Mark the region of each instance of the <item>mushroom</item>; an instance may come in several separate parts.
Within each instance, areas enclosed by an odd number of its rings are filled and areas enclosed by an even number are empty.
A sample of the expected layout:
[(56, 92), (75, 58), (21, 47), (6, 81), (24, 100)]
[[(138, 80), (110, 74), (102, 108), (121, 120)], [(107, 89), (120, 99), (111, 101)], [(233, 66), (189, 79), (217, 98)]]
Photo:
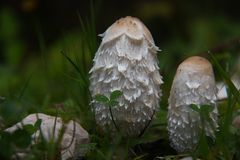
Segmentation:
[(101, 43), (95, 55), (93, 66), (89, 73), (91, 74), (90, 79), (90, 90), (93, 97), (99, 94), (109, 96), (114, 90), (119, 90), (124, 94), (118, 99), (119, 105), (113, 108), (112, 109), (112, 116), (110, 114), (109, 108), (103, 104), (93, 102), (93, 109), (95, 113), (95, 118), (98, 125), (104, 130), (108, 128), (115, 130), (112, 122), (112, 118), (115, 122), (122, 134), (126, 136), (137, 136), (144, 130), (151, 120), (158, 106), (161, 94), (160, 86), (163, 82), (159, 70), (157, 56), (158, 47), (155, 46), (154, 41), (149, 31), (143, 23), (139, 19), (128, 16), (118, 20), (113, 24), (101, 35), (103, 38)]
[(196, 111), (195, 111), (190, 107), (193, 103), (199, 107), (202, 105), (210, 105), (214, 109), (208, 114), (212, 122), (207, 122), (204, 129), (205, 135), (215, 139), (215, 131), (218, 127), (217, 121), (218, 119), (218, 112), (216, 104), (216, 92), (217, 92), (213, 70), (211, 65), (209, 61), (204, 58), (196, 56), (194, 56), (187, 59), (180, 64), (175, 75), (172, 86), (169, 99), (168, 116), (168, 127), (169, 136), (171, 143), (172, 147), (179, 152), (184, 152), (193, 151), (196, 147), (199, 141), (202, 125), (200, 119), (200, 114)]

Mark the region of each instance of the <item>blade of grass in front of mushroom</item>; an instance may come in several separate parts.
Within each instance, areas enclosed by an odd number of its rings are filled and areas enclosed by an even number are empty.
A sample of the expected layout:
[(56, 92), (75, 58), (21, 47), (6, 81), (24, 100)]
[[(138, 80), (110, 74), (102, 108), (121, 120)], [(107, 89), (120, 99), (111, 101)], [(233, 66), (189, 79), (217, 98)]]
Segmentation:
[(201, 156), (205, 159), (213, 158), (213, 156), (211, 152), (211, 147), (208, 142), (207, 139), (205, 132), (205, 128), (208, 123), (210, 127), (214, 132), (214, 126), (210, 117), (210, 113), (212, 112), (214, 108), (210, 105), (202, 105), (200, 106), (193, 104), (191, 106), (192, 109), (200, 114), (201, 125), (202, 125), (200, 132), (201, 132), (200, 135), (199, 143), (198, 144), (195, 151), (192, 153), (194, 158), (199, 158), (197, 157)]
[[(224, 70), (216, 59), (211, 53), (210, 56), (211, 54), (211, 58), (216, 66), (217, 70), (220, 74), (227, 85), (229, 90), (228, 101), (227, 113), (225, 119), (226, 117), (225, 125), (228, 126), (230, 125), (233, 111), (235, 106), (236, 102), (240, 104), (240, 94), (238, 90), (233, 83), (226, 72)], [(231, 94), (232, 96), (229, 95)]]
[(219, 63), (215, 57), (210, 53), (211, 58), (214, 63), (216, 67), (218, 72), (219, 72), (222, 77), (224, 81), (227, 85), (230, 90), (231, 94), (235, 95), (234, 96), (237, 100), (240, 105), (240, 93), (239, 91), (235, 86), (229, 77), (230, 77), (224, 70)]
[(236, 105), (236, 103), (240, 103), (240, 93), (232, 82), (228, 75), (224, 70), (216, 59), (211, 53), (210, 55), (212, 60), (216, 66), (217, 70), (220, 74), (227, 85), (229, 90), (228, 91), (228, 103), (225, 116), (223, 118), (224, 120), (222, 126), (219, 127), (223, 129), (221, 130), (220, 131), (220, 136), (217, 142), (221, 148), (224, 154), (223, 154), (228, 160), (231, 156), (231, 154), (228, 150), (228, 145), (226, 144), (229, 144), (228, 137), (230, 134), (230, 128), (232, 121), (232, 119), (234, 108)]
[(231, 142), (229, 142), (229, 136), (231, 136), (231, 128), (233, 117), (234, 107), (235, 107), (237, 102), (237, 98), (233, 96), (230, 92), (230, 90), (228, 90), (227, 108), (226, 113), (223, 120), (224, 120), (222, 126), (221, 125), (222, 131), (219, 138), (220, 138), (218, 145), (222, 147), (221, 148), (223, 151), (223, 156), (227, 159), (232, 159), (232, 154), (230, 150), (229, 149), (231, 146)]
[(233, 153), (228, 149), (231, 148), (231, 142), (229, 141), (229, 137), (231, 137), (231, 128), (233, 116), (234, 109), (236, 105), (237, 101), (237, 98), (231, 94), (229, 88), (228, 90), (228, 96), (227, 103), (226, 108), (227, 106), (225, 113), (223, 117), (223, 122), (220, 126), (220, 133), (218, 138), (217, 136), (217, 145), (215, 146), (219, 146), (221, 151), (222, 151), (223, 155), (225, 158), (226, 159), (232, 159)]

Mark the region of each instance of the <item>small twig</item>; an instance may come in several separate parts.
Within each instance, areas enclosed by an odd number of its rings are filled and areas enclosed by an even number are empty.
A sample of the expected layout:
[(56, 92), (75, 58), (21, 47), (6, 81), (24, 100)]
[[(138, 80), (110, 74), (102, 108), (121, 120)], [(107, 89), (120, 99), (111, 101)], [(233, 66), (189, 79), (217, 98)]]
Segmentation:
[(150, 120), (149, 120), (147, 124), (143, 129), (139, 135), (138, 137), (141, 137), (149, 126), (152, 120), (155, 113), (155, 110), (154, 110)]
[(56, 110), (57, 112), (56, 111), (56, 116), (54, 120), (53, 133), (53, 137), (51, 138), (55, 139), (55, 133), (57, 122), (58, 110)]
[(70, 144), (66, 147), (62, 148), (62, 150), (66, 150), (66, 149), (70, 148), (71, 144), (72, 145), (75, 138), (76, 130), (76, 125), (74, 120), (73, 122), (73, 133), (72, 138)]
[(116, 129), (119, 133), (121, 133), (120, 130), (116, 124), (116, 123), (113, 117), (112, 109), (110, 105), (108, 105), (110, 113), (111, 118), (114, 125)]

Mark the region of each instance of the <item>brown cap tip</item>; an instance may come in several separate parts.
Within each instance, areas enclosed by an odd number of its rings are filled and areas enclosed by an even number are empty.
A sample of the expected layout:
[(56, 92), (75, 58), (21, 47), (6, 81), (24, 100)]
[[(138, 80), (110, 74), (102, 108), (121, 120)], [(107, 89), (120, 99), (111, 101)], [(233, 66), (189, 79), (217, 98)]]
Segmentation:
[(143, 38), (144, 37), (149, 41), (152, 43), (153, 43), (153, 39), (151, 34), (150, 32), (144, 24), (137, 18), (129, 16), (127, 16), (127, 17), (119, 19), (113, 24), (109, 27), (103, 35), (104, 37), (103, 39), (103, 43), (106, 42), (110, 41), (122, 35), (122, 34), (126, 34), (128, 36), (133, 39), (139, 40)]
[(177, 73), (183, 71), (181, 70), (185, 70), (191, 72), (196, 72), (201, 73), (207, 75), (212, 75), (213, 73), (213, 71), (211, 63), (206, 59), (202, 57), (197, 56), (194, 56), (190, 57), (185, 60), (180, 64), (178, 68)]

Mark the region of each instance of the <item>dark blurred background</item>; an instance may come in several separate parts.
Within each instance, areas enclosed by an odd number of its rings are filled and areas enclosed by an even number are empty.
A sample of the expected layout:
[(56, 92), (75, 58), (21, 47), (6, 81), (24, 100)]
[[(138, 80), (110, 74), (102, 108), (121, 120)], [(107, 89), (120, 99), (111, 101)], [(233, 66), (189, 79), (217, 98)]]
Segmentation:
[[(192, 34), (200, 34), (204, 27), (209, 28), (209, 32), (207, 35), (198, 35), (204, 37), (205, 36), (206, 42), (202, 47), (209, 47), (208, 41), (213, 42), (210, 44), (218, 43), (239, 36), (235, 34), (231, 34), (240, 21), (239, 1), (227, 0), (203, 0), (199, 1), (181, 0), (133, 0), (129, 1), (123, 0), (119, 1), (109, 0), (90, 1), (90, 0), (73, 1), (61, 0), (6, 0), (0, 2), (1, 24), (1, 53), (4, 52), (4, 39), (7, 34), (18, 34), (13, 36), (17, 36), (22, 41), (27, 44), (26, 48), (28, 52), (25, 54), (30, 54), (31, 50), (39, 50), (38, 35), (39, 29), (44, 38), (46, 45), (49, 45), (55, 41), (65, 33), (72, 30), (80, 29), (80, 24), (78, 19), (77, 12), (83, 18), (89, 17), (91, 5), (92, 2), (96, 12), (96, 25), (97, 33), (101, 33), (117, 19), (129, 15), (139, 17), (149, 28), (152, 33), (155, 40), (160, 47), (168, 43), (174, 39), (182, 39), (187, 42), (191, 42)], [(225, 30), (228, 26), (233, 28), (228, 31)], [(14, 31), (18, 33), (5, 33)], [(190, 49), (188, 52), (192, 52)], [(202, 48), (203, 50), (207, 48)]]
[[(233, 63), (239, 53), (240, 21), (239, 1), (235, 0), (203, 0), (199, 1), (181, 0), (123, 0), (119, 1), (113, 0), (81, 0), (77, 1), (69, 0), (6, 0), (0, 2), (0, 90), (4, 92), (15, 93), (16, 87), (20, 88), (27, 80), (32, 71), (34, 75), (31, 81), (33, 85), (29, 92), (37, 98), (44, 96), (46, 92), (52, 91), (57, 99), (61, 99), (67, 93), (60, 89), (58, 85), (50, 81), (63, 81), (61, 72), (65, 72), (62, 62), (60, 50), (66, 50), (70, 53), (80, 54), (81, 46), (83, 42), (87, 45), (89, 39), (83, 38), (82, 34), (83, 30), (80, 18), (84, 22), (90, 22), (91, 17), (91, 12), (94, 10), (96, 34), (91, 39), (97, 39), (97, 47), (101, 40), (97, 35), (102, 33), (113, 23), (118, 19), (129, 15), (137, 17), (148, 27), (152, 34), (157, 45), (162, 51), (159, 55), (159, 63), (164, 80), (163, 88), (165, 87), (167, 97), (171, 82), (177, 66), (186, 57), (192, 55), (204, 55), (209, 50), (219, 55), (224, 61), (232, 59)], [(86, 60), (88, 64), (86, 70), (91, 67), (91, 57)], [(47, 81), (41, 80), (42, 77), (48, 77)], [(83, 53), (86, 55), (95, 53)], [(79, 61), (78, 65), (84, 62)], [(61, 96), (54, 93), (58, 92)]]

